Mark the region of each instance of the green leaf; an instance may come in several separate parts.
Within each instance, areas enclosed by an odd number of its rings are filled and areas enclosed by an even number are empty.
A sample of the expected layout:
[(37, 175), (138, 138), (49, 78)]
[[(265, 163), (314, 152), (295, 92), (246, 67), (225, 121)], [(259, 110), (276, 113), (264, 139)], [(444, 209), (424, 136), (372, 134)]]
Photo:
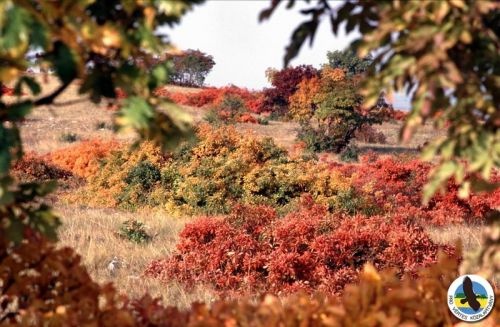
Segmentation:
[(153, 68), (151, 72), (150, 77), (148, 84), (149, 89), (153, 90), (154, 89), (167, 83), (168, 83), (169, 79), (169, 63), (163, 63), (158, 65), (157, 65)]
[(90, 100), (95, 103), (99, 103), (103, 97), (111, 98), (115, 98), (116, 96), (114, 84), (112, 77), (110, 73), (104, 73), (100, 70), (94, 68), (86, 77), (80, 88), (79, 93), (82, 94), (86, 93), (90, 93)]
[(314, 20), (304, 22), (298, 26), (292, 34), (291, 40), (290, 44), (286, 47), (286, 53), (284, 59), (284, 66), (287, 67), (292, 59), (296, 57), (299, 53), (300, 49), (307, 38), (309, 36), (312, 44), (318, 25), (319, 21), (312, 19)]
[(18, 6), (11, 6), (8, 11), (6, 16), (7, 20), (2, 29), (2, 35), (0, 39), (0, 54), (7, 53), (10, 58), (17, 58), (24, 54), (28, 47), (28, 38), (30, 18), (24, 9)]
[(454, 161), (447, 161), (438, 166), (431, 175), (431, 179), (425, 186), (423, 192), (423, 203), (427, 204), (429, 201), (439, 189), (443, 187), (445, 182), (452, 176), (453, 176), (458, 168), (458, 164)]
[(31, 47), (36, 48), (40, 47), (40, 48), (44, 49), (47, 47), (49, 38), (48, 35), (48, 30), (45, 25), (43, 25), (40, 21), (36, 20), (31, 21), (30, 32), (30, 37)]
[(14, 195), (13, 194), (10, 190), (9, 188), (13, 181), (11, 177), (7, 176), (0, 178), (0, 205), (8, 205), (12, 203), (15, 199)]
[(173, 123), (180, 131), (185, 132), (190, 132), (192, 125), (192, 118), (190, 114), (189, 114), (176, 104), (171, 102), (163, 102), (163, 106), (166, 110), (167, 115), (169, 116)]
[(63, 83), (69, 83), (77, 77), (78, 73), (77, 65), (77, 61), (70, 48), (63, 43), (59, 41), (54, 43), (54, 49), (49, 58), (53, 63), (55, 71), (58, 76)]
[(467, 199), (470, 194), (471, 185), (470, 181), (465, 181), (461, 186), (459, 189), (458, 193), (458, 197), (462, 199)]
[(426, 161), (430, 161), (436, 157), (437, 152), (444, 140), (440, 139), (441, 140), (436, 140), (430, 143), (425, 147), (422, 149), (421, 156), (422, 160)]
[(32, 227), (40, 232), (44, 235), (50, 240), (55, 241), (57, 240), (57, 229), (61, 224), (60, 220), (52, 211), (47, 205), (42, 205), (37, 209), (30, 215)]
[(31, 111), (33, 107), (33, 105), (31, 101), (24, 101), (22, 102), (16, 103), (8, 107), (7, 118), (11, 121), (19, 121), (26, 117)]
[(26, 85), (30, 90), (33, 95), (37, 95), (41, 92), (41, 88), (37, 81), (31, 77), (27, 76), (22, 76), (18, 81), (15, 86), (15, 92), (17, 95), (21, 95), (22, 89), (23, 84), (27, 84)]
[(19, 218), (15, 217), (9, 217), (5, 231), (6, 234), (8, 239), (17, 244), (21, 242), (23, 238), (24, 225), (23, 224)]
[(3, 124), (0, 124), (0, 177), (7, 174), (9, 170), (10, 166), (12, 160), (17, 158), (20, 154), (19, 151), (13, 151), (19, 149), (21, 144), (20, 139), (19, 131), (15, 125), (11, 127), (7, 127)]
[(154, 117), (154, 110), (147, 101), (139, 97), (134, 96), (126, 99), (118, 115), (117, 119), (117, 123), (120, 130), (127, 130), (134, 129), (138, 131), (143, 131), (148, 129)]

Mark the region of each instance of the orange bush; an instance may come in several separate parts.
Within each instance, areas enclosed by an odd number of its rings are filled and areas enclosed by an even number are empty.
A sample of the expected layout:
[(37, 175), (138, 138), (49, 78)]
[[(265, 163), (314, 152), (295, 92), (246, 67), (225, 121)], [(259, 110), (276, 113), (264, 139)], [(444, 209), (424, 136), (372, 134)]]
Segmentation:
[(243, 113), (243, 114), (236, 118), (236, 121), (242, 123), (257, 123), (257, 121), (251, 114), (247, 113)]
[(340, 81), (344, 79), (345, 79), (346, 74), (344, 70), (339, 68), (333, 68), (330, 66), (324, 66), (321, 71), (321, 74), (322, 78), (326, 78), (330, 79), (334, 81)]
[[(159, 167), (164, 167), (167, 157), (158, 146), (156, 146), (151, 142), (143, 142), (138, 149), (131, 150), (128, 146), (121, 147), (115, 151), (109, 151), (102, 168), (93, 166), (89, 173), (95, 167), (97, 170), (89, 175), (88, 182), (86, 190), (76, 196), (75, 199), (89, 205), (112, 207), (119, 204), (119, 196), (126, 190), (128, 185), (126, 179), (131, 170), (142, 162), (148, 162), (153, 165)], [(135, 197), (143, 196), (143, 190), (137, 190)], [(153, 190), (158, 186), (154, 185)]]
[(55, 165), (56, 166), (69, 171), (75, 175), (80, 177), (87, 178), (96, 174), (99, 168), (99, 161), (109, 155), (111, 151), (116, 150), (120, 147), (120, 143), (114, 140), (108, 141), (95, 140), (87, 140), (72, 146), (58, 150), (48, 154), (46, 157), (47, 161)]

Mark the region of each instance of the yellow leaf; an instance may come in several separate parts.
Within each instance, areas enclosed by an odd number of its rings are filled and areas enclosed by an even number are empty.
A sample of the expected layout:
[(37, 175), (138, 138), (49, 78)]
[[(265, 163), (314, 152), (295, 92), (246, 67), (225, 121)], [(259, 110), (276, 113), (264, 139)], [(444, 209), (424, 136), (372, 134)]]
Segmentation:
[(14, 67), (4, 66), (5, 67), (0, 67), (0, 80), (5, 83), (5, 82), (9, 82), (16, 78), (20, 73), (20, 71)]
[(460, 41), (466, 44), (470, 44), (472, 41), (472, 37), (469, 31), (465, 30), (464, 29), (460, 35)]
[(119, 48), (121, 44), (121, 36), (119, 32), (114, 28), (110, 26), (106, 26), (101, 30), (102, 44), (106, 47), (115, 48)]
[(440, 1), (436, 3), (438, 3), (439, 7), (435, 14), (435, 18), (437, 22), (441, 22), (446, 15), (448, 14), (450, 8), (449, 7), (448, 3), (444, 1)]
[(152, 7), (146, 7), (143, 12), (144, 12), (145, 20), (145, 24), (148, 28), (152, 29), (153, 28), (154, 20), (156, 12)]
[(462, 9), (464, 9), (466, 6), (464, 1), (462, 0), (450, 0), (450, 4), (455, 7)]
[(468, 197), (470, 193), (471, 185), (469, 181), (465, 181), (461, 186), (458, 192), (458, 196), (459, 198), (464, 199), (468, 198)]
[(381, 281), (381, 277), (380, 275), (372, 264), (368, 263), (364, 265), (364, 266), (362, 274), (364, 280), (375, 282), (377, 282), (377, 283)]

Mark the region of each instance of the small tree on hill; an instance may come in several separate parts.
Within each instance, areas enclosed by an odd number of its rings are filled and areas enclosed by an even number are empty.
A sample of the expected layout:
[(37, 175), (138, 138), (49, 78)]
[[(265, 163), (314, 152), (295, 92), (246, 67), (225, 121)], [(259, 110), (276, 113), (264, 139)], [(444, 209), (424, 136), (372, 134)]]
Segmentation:
[(312, 78), (319, 75), (319, 73), (317, 69), (310, 65), (299, 65), (301, 66), (287, 68), (277, 71), (269, 69), (267, 75), (270, 80), (273, 87), (264, 90), (264, 96), (263, 107), (268, 111), (279, 112), (283, 113), (288, 109), (289, 101), (289, 97), (293, 95), (297, 90), (300, 84), (303, 80)]
[(170, 77), (170, 81), (175, 84), (184, 86), (199, 87), (203, 86), (206, 77), (213, 67), (214, 67), (215, 63), (212, 56), (206, 54), (198, 50), (194, 50), (190, 49), (179, 54), (168, 54), (164, 57), (167, 61), (171, 61), (173, 65)]
[[(383, 116), (380, 109), (385, 107), (373, 107), (369, 110), (364, 110), (361, 106), (363, 98), (358, 92), (361, 76), (348, 76), (339, 69), (331, 69), (327, 67), (322, 75), (318, 92), (309, 98), (309, 102), (292, 102), (291, 107), (295, 109), (301, 114), (301, 130), (298, 135), (299, 139), (305, 141), (309, 148), (314, 151), (328, 151), (339, 153), (346, 147), (354, 136), (356, 131), (364, 125), (369, 125), (382, 122)], [(306, 88), (306, 92), (311, 92), (311, 83), (302, 83), (302, 87)], [(300, 100), (298, 96), (304, 91), (300, 89), (290, 100)], [(295, 105), (305, 105), (300, 112)], [(313, 122), (308, 118), (313, 118)]]

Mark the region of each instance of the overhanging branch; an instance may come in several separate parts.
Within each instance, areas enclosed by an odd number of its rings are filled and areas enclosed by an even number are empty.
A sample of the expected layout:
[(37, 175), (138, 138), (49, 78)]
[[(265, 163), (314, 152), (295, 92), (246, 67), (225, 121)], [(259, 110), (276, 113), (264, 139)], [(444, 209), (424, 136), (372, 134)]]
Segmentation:
[(35, 101), (34, 101), (33, 105), (35, 106), (48, 105), (54, 102), (55, 99), (71, 84), (71, 80), (70, 82), (66, 82), (59, 86), (55, 91), (50, 94)]

